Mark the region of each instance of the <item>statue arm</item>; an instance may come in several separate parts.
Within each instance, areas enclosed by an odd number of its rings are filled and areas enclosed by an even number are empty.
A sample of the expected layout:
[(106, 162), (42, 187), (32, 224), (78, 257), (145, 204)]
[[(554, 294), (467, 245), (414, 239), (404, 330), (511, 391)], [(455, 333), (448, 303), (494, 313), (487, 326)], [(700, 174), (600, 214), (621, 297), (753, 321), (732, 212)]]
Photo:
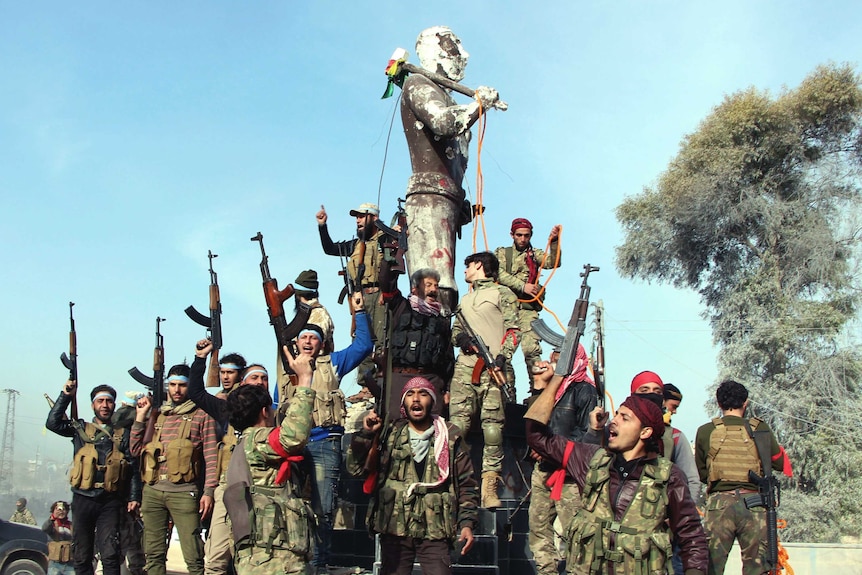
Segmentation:
[(436, 135), (444, 137), (453, 137), (464, 133), (479, 119), (479, 104), (475, 101), (465, 105), (451, 104), (450, 99), (446, 97), (446, 92), (430, 80), (420, 75), (412, 75), (404, 82), (403, 96), (417, 118), (423, 123)]

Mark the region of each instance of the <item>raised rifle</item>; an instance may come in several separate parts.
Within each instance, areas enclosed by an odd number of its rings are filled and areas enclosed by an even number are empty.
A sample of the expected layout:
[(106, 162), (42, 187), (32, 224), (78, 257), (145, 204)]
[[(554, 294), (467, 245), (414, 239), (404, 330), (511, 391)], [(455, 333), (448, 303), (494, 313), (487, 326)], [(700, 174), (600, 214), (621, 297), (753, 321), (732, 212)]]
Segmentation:
[(291, 283), (279, 291), (277, 280), (271, 276), (268, 264), (268, 257), (265, 252), (262, 234), (259, 232), (249, 240), (259, 242), (262, 257), (260, 267), (263, 283), (263, 287), (270, 323), (273, 326), (278, 344), (279, 353), (285, 372), (292, 373), (288, 360), (284, 352), (285, 346), (292, 353), (292, 343), (307, 323), (311, 312), (311, 307), (304, 303), (297, 301), (297, 313), (291, 322), (287, 323), (283, 303), (294, 295), (294, 288)]
[(579, 296), (574, 305), (573, 312), (568, 324), (567, 330), (564, 336), (556, 333), (552, 330), (540, 318), (531, 322), (531, 326), (540, 339), (552, 345), (560, 354), (555, 370), (555, 375), (565, 376), (570, 374), (574, 366), (579, 342), (585, 331), (587, 314), (589, 306), (589, 298), (591, 289), (587, 282), (590, 273), (599, 271), (600, 267), (584, 264), (584, 271), (579, 274), (583, 278)]
[(600, 406), (604, 409), (605, 405), (605, 354), (603, 340), (604, 328), (603, 303), (601, 299), (594, 305), (595, 317), (595, 330), (594, 337), (595, 349), (593, 361), (594, 362), (593, 369), (596, 389)]
[[(64, 351), (60, 357), (62, 363), (69, 371), (69, 379), (77, 383), (78, 376), (77, 365), (77, 347), (75, 321), (73, 315), (73, 310), (74, 302), (69, 301), (70, 322), (69, 345), (69, 356)], [(78, 412), (76, 395), (72, 395), (71, 402), (71, 420), (78, 420)]]
[(213, 258), (219, 257), (208, 250), (210, 280), (209, 293), (209, 316), (200, 313), (191, 305), (184, 310), (186, 314), (190, 319), (208, 330), (208, 338), (212, 343), (212, 350), (207, 372), (206, 387), (216, 387), (220, 386), (219, 375), (219, 351), (222, 347), (221, 309), (219, 288), (217, 275), (213, 268)]
[(167, 320), (157, 316), (156, 321), (155, 342), (153, 362), (153, 377), (145, 376), (137, 367), (130, 368), (128, 372), (133, 379), (148, 388), (152, 395), (150, 418), (144, 436), (145, 444), (150, 442), (154, 434), (156, 421), (161, 407), (165, 401), (165, 384), (164, 340), (160, 330), (160, 324)]
[(501, 388), (506, 395), (509, 402), (514, 402), (515, 398), (509, 397), (510, 390), (506, 383), (505, 376), (499, 371), (495, 370), (495, 359), (483, 339), (470, 325), (463, 313), (460, 307), (454, 312), (460, 323), (461, 327), (471, 340), (471, 344), (477, 351), (477, 361), (472, 372), (471, 383), (476, 384), (480, 384), (482, 371), (487, 368), (494, 383)]

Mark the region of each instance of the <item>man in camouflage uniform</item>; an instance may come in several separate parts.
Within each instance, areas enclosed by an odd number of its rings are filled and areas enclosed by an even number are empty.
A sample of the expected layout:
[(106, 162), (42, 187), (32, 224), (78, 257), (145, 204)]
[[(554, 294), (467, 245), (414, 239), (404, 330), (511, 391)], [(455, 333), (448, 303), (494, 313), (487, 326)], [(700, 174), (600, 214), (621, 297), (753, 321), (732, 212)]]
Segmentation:
[[(530, 451), (535, 463), (531, 477), (531, 493), (528, 517), (529, 523), (529, 546), (534, 558), (538, 575), (558, 575), (558, 566), (565, 556), (559, 545), (562, 533), (581, 506), (580, 489), (572, 477), (567, 476), (563, 468), (543, 459), (537, 453)], [(587, 373), (587, 355), (583, 345), (579, 344), (572, 373), (564, 378), (559, 390), (555, 395), (555, 401), (548, 426), (552, 433), (565, 437), (572, 441), (581, 441), (589, 427), (590, 413), (599, 402), (595, 384)], [(539, 386), (544, 389), (553, 376), (554, 364), (546, 362), (538, 362), (536, 366), (544, 369), (535, 377)], [(559, 520), (559, 528), (554, 524)]]
[(27, 507), (27, 502), (26, 498), (22, 497), (16, 501), (16, 510), (10, 518), (10, 522), (36, 526), (37, 522), (31, 512)]
[(300, 459), (310, 434), (315, 393), (311, 388), (312, 368), (309, 358), (301, 356), (295, 360), (288, 354), (290, 366), (297, 375), (297, 386), (280, 427), (274, 427), (275, 412), (272, 408), (272, 399), (266, 389), (258, 386), (242, 386), (228, 397), (229, 420), (234, 429), (242, 430), (237, 449), (231, 459), (227, 473), (227, 486), (224, 499), (229, 514), (236, 547), (235, 564), (237, 575), (306, 574), (312, 554), (313, 513), (302, 500), (298, 474), (292, 471), (292, 463)]
[[(361, 291), (365, 300), (365, 308), (367, 315), (364, 319), (370, 322), (371, 336), (376, 345), (383, 345), (386, 311), (382, 299), (378, 274), (383, 255), (381, 246), (384, 236), (374, 223), (378, 218), (380, 212), (377, 204), (363, 203), (357, 208), (350, 211), (350, 215), (356, 219), (356, 239), (334, 242), (330, 236), (327, 225), (328, 216), (323, 206), (316, 216), (321, 243), (325, 254), (348, 258), (347, 271), (357, 290)], [(377, 370), (370, 354), (359, 367), (356, 381), (362, 386), (362, 375), (369, 370)]]
[[(531, 323), (538, 318), (545, 295), (544, 288), (538, 282), (540, 270), (552, 268), (560, 264), (558, 260), (560, 254), (559, 241), (560, 225), (554, 225), (549, 236), (550, 247), (547, 253), (540, 249), (534, 249), (531, 244), (533, 229), (531, 222), (525, 218), (517, 218), (512, 222), (510, 234), (514, 242), (512, 246), (496, 248), (495, 255), (499, 262), (500, 268), (498, 282), (514, 291), (518, 301), (518, 322), (520, 329), (520, 346), (524, 355), (530, 386), (530, 395), (540, 392), (535, 388), (534, 381), (533, 367), (541, 358), (541, 351), (540, 339), (533, 333)], [(515, 374), (510, 362), (507, 366), (507, 381), (514, 390)]]
[[(792, 475), (789, 459), (767, 424), (755, 418), (743, 419), (748, 403), (748, 390), (738, 382), (727, 380), (720, 384), (716, 392), (716, 398), (723, 415), (700, 427), (697, 431), (695, 445), (695, 459), (701, 481), (707, 485), (706, 507), (704, 525), (709, 541), (709, 575), (720, 575), (724, 573), (727, 559), (734, 541), (738, 540), (741, 554), (743, 575), (756, 575), (769, 572), (767, 561), (767, 536), (766, 513), (763, 507), (747, 509), (744, 498), (758, 493), (757, 486), (749, 481), (749, 469), (762, 476), (764, 465), (771, 465), (774, 470), (783, 471), (788, 477)], [(768, 434), (771, 462), (762, 462), (754, 438), (755, 431)]]
[(477, 374), (478, 350), (465, 330), (460, 317), (455, 320), (452, 332), (452, 342), (462, 349), (456, 361), (453, 378), (450, 387), (450, 421), (466, 434), (470, 428), (472, 418), (478, 413), (484, 439), (482, 466), (482, 507), (493, 508), (501, 505), (496, 490), (502, 473), (503, 450), (502, 441), (505, 411), (502, 391), (488, 370), (494, 370), (505, 378), (503, 370), (507, 361), (511, 360), (518, 336), (518, 321), (516, 298), (511, 290), (496, 283), (498, 264), (496, 257), (489, 251), (469, 255), (465, 260), (465, 280), (472, 285), (473, 290), (462, 298), (459, 309), (468, 324), (484, 342), (495, 359), (494, 365), (486, 365)]
[[(381, 558), (381, 575), (410, 575), (417, 559), (424, 575), (446, 575), (450, 573), (450, 547), (456, 536), (463, 556), (473, 545), (473, 533), (478, 517), (478, 499), (470, 454), (457, 428), (431, 412), (437, 400), (435, 388), (427, 379), (417, 375), (403, 386), (400, 411), (402, 418), (389, 425), (380, 454), (378, 476), (371, 478), (375, 488), (375, 500), (369, 508), (368, 526), (374, 532), (380, 534)], [(381, 419), (373, 412), (364, 419), (362, 430), (353, 437), (347, 459), (348, 471), (355, 476), (363, 475), (367, 455), (382, 425)]]

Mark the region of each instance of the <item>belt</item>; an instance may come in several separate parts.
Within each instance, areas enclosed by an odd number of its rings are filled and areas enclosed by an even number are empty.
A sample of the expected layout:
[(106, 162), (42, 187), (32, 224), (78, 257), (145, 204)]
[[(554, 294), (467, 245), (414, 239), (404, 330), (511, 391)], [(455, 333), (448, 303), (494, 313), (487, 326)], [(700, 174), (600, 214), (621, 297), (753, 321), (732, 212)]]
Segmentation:
[(422, 374), (427, 372), (423, 369), (419, 368), (407, 367), (392, 367), (392, 371), (397, 373), (418, 374)]
[(759, 492), (755, 490), (738, 488), (731, 491), (724, 491), (712, 493), (711, 495), (716, 496), (730, 496), (736, 498), (741, 496), (745, 496), (754, 494), (758, 494)]

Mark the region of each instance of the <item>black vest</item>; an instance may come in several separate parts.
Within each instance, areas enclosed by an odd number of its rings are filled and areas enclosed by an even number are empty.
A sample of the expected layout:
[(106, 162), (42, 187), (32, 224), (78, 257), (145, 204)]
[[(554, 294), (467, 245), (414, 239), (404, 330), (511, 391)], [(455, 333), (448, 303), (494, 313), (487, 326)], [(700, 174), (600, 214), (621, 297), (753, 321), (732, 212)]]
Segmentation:
[(442, 374), (447, 372), (450, 366), (446, 365), (448, 359), (447, 351), (450, 346), (450, 321), (448, 317), (424, 315), (417, 312), (410, 308), (408, 303), (408, 309), (398, 317), (393, 332), (391, 348), (393, 366), (402, 367), (422, 368), (430, 372)]

